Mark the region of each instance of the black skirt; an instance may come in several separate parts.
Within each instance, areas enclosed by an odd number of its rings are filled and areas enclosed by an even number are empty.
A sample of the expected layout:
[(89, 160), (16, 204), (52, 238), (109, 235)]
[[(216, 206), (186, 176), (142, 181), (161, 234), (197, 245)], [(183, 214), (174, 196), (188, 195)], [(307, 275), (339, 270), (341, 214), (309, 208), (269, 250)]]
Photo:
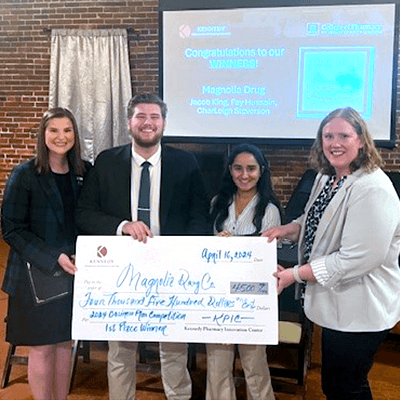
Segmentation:
[(34, 301), (33, 296), (26, 271), (23, 277), (21, 284), (19, 284), (15, 295), (9, 297), (6, 330), (6, 341), (15, 345), (24, 345), (28, 346), (45, 345), (60, 343), (71, 339), (72, 299), (72, 295), (68, 295), (60, 299), (54, 300), (44, 304), (36, 305)]

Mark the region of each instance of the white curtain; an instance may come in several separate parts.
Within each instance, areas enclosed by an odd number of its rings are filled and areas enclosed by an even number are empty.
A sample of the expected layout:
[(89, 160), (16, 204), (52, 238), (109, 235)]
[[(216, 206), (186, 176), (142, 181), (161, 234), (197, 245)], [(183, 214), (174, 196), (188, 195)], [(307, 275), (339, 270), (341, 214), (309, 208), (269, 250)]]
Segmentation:
[(92, 162), (102, 150), (129, 142), (130, 136), (127, 127), (127, 120), (126, 107), (132, 95), (129, 63), (127, 33), (125, 29), (99, 30), (74, 30), (58, 29), (52, 30), (51, 47), (51, 61), (49, 107), (67, 107), (74, 115), (78, 124), (83, 158)]

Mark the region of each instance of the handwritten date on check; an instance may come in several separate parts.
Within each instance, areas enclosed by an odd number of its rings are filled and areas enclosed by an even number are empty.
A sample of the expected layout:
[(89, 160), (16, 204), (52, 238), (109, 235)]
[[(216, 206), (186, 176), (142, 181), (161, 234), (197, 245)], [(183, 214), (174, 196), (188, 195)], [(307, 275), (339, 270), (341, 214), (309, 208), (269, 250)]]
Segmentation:
[(137, 242), (128, 236), (80, 236), (77, 242), (76, 263), (78, 271), (75, 276), (74, 290), (72, 338), (78, 340), (110, 340), (133, 341), (265, 344), (278, 344), (278, 310), (275, 272), (277, 263), (276, 242), (268, 243), (266, 238), (251, 237), (160, 236), (149, 239), (146, 244)]

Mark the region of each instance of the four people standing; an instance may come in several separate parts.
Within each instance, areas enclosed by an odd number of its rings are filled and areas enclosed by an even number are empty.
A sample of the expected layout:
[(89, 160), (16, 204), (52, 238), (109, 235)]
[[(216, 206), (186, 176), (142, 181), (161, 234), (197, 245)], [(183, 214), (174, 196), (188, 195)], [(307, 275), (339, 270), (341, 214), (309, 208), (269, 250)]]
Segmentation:
[[(12, 172), (5, 191), (2, 209), (3, 237), (11, 247), (3, 288), (9, 295), (7, 322), (7, 340), (14, 344), (31, 346), (28, 375), (34, 397), (41, 400), (66, 399), (70, 360), (71, 294), (37, 307), (30, 292), (27, 263), (31, 263), (49, 275), (74, 274), (75, 215), (82, 233), (100, 235), (128, 235), (144, 243), (155, 235), (208, 235), (213, 231), (218, 236), (267, 236), (269, 240), (284, 238), (299, 242), (299, 265), (288, 269), (279, 267), (276, 274), (279, 292), (293, 283), (306, 281), (305, 312), (310, 319), (323, 327), (322, 346), (322, 387), (328, 400), (372, 399), (367, 377), (375, 354), (388, 331), (400, 320), (398, 296), (400, 281), (398, 261), (400, 242), (400, 203), (392, 184), (380, 168), (382, 161), (364, 122), (356, 111), (350, 108), (334, 110), (321, 122), (311, 155), (319, 171), (303, 216), (289, 224), (280, 227), (279, 202), (273, 192), (268, 165), (261, 151), (255, 146), (244, 144), (233, 149), (218, 193), (212, 201), (210, 222), (208, 198), (197, 162), (190, 153), (160, 144), (166, 121), (167, 107), (157, 95), (141, 94), (132, 98), (128, 106), (128, 126), (133, 143), (101, 152), (86, 180), (75, 211), (75, 202), (88, 165), (81, 160), (77, 125), (72, 114), (64, 108), (50, 109), (43, 117), (39, 131), (37, 157), (19, 166)], [(108, 363), (110, 400), (135, 399), (137, 342), (110, 341)], [(191, 381), (187, 366), (187, 345), (183, 343), (160, 343), (160, 357), (164, 390), (168, 399), (190, 399), (192, 395)], [(235, 400), (233, 376), (234, 345), (207, 344), (207, 400)], [(245, 374), (249, 399), (274, 399), (264, 345), (238, 345)]]

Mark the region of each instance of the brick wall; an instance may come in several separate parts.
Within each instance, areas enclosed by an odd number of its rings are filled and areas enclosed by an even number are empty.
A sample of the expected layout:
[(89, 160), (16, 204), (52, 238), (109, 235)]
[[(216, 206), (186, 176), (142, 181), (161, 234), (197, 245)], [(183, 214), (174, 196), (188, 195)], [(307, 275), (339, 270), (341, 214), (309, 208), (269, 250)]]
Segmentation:
[[(84, 1), (74, 0), (67, 1), (51, 0), (1, 0), (0, 5), (0, 171), (0, 202), (3, 194), (5, 182), (12, 168), (19, 163), (31, 157), (35, 150), (35, 135), (41, 116), (48, 106), (50, 55), (50, 28), (93, 29), (129, 28), (129, 49), (133, 92), (148, 91), (158, 91), (158, 0), (136, 0), (114, 1), (88, 0)], [(276, 191), (281, 200), (286, 203), (295, 185), (307, 166), (308, 148), (269, 148), (262, 146), (270, 162)], [(399, 149), (382, 151), (388, 170), (396, 171), (400, 170)], [(201, 152), (215, 151), (215, 146), (203, 146), (187, 145), (201, 157)], [(215, 189), (213, 176), (208, 175), (210, 191)], [(218, 146), (221, 154), (225, 151), (224, 146)]]

